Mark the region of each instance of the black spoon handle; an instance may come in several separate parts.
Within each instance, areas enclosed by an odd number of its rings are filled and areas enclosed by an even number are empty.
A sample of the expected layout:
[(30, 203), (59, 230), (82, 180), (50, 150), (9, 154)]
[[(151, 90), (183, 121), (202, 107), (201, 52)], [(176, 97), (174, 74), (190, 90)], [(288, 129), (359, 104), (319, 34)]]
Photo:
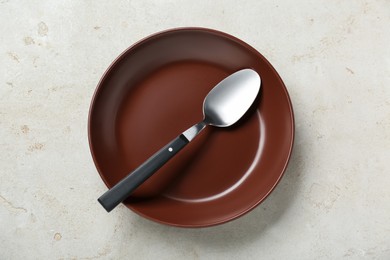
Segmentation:
[(182, 134), (176, 138), (161, 149), (153, 155), (146, 161), (136, 169), (119, 182), (113, 187), (103, 194), (98, 200), (103, 207), (109, 212), (113, 209), (120, 203), (128, 197), (133, 191), (150, 177), (160, 168), (167, 162), (178, 152), (183, 148), (189, 143), (188, 139)]

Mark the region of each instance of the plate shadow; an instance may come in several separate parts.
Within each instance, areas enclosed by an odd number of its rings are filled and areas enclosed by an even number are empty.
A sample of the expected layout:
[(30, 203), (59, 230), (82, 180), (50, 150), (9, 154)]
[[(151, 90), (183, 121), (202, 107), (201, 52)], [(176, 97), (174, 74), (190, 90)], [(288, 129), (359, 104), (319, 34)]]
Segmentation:
[(301, 174), (303, 173), (305, 165), (303, 157), (306, 153), (301, 141), (301, 134), (296, 128), (295, 137), (295, 143), (291, 157), (286, 171), (280, 182), (266, 200), (250, 212), (240, 218), (224, 224), (212, 227), (202, 228), (181, 228), (165, 226), (126, 212), (123, 223), (123, 232), (127, 232), (132, 229), (137, 229), (141, 232), (145, 232), (158, 236), (158, 239), (165, 239), (166, 236), (173, 237), (181, 241), (185, 241), (196, 244), (201, 246), (226, 249), (229, 244), (232, 249), (236, 248), (264, 235), (269, 228), (276, 225), (280, 220), (296, 198), (301, 184)]

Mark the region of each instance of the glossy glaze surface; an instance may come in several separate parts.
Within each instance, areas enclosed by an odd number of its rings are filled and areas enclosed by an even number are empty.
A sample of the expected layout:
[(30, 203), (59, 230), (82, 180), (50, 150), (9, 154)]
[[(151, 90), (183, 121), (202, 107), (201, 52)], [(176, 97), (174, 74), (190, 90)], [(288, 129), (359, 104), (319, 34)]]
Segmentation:
[(211, 30), (196, 28), (183, 28), (160, 33), (142, 40), (124, 52), (109, 68), (100, 82), (92, 102), (89, 120), (89, 134), (91, 149), (98, 171), (108, 187), (111, 187), (161, 147), (190, 126), (202, 119), (202, 105), (204, 97), (222, 79), (235, 71), (245, 68), (252, 68), (260, 74), (262, 79), (262, 87), (258, 98), (246, 116), (232, 127), (224, 129), (209, 127), (195, 140), (144, 184), (125, 202), (126, 206), (139, 214), (155, 221), (171, 225), (190, 227), (199, 227), (219, 224), (233, 219), (247, 212), (260, 203), (272, 190), (283, 174), (291, 152), (294, 133), (293, 113), (287, 92), (279, 76), (266, 59), (251, 47), (230, 35)]

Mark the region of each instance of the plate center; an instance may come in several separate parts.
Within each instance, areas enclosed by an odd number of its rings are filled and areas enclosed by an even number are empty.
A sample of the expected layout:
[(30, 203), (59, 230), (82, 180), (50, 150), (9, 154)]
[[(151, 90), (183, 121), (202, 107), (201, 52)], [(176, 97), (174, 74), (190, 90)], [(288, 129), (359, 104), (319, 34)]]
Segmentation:
[[(208, 92), (221, 80), (226, 77), (229, 73), (221, 67), (207, 63), (195, 61), (182, 61), (166, 65), (160, 68), (143, 80), (134, 84), (129, 83), (129, 92), (120, 107), (116, 123), (118, 145), (122, 156), (122, 160), (129, 172), (133, 170), (168, 142), (185, 130), (203, 119), (202, 109), (203, 101)], [(140, 197), (151, 197), (163, 194), (167, 197), (178, 200), (207, 200), (228, 192), (242, 182), (259, 155), (260, 131), (260, 115), (254, 112), (238, 125), (228, 128), (217, 128), (209, 126), (199, 136), (163, 167), (152, 177), (137, 189), (133, 196)], [(123, 177), (128, 173), (124, 172)]]

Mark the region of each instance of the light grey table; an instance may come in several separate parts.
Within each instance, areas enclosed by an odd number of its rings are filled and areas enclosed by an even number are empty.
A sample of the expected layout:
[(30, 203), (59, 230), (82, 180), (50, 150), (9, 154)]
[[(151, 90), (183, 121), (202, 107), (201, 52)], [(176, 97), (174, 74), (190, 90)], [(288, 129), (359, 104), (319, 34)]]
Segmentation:
[[(0, 259), (147, 259), (390, 259), (390, 2), (386, 0), (368, 1), (291, 0), (283, 1), (180, 1), (170, 0), (148, 1), (14, 1), (0, 0), (0, 64)], [(291, 162), (282, 181), (268, 199), (248, 215), (227, 224), (207, 229), (180, 229), (160, 225), (143, 219), (122, 206), (108, 215), (95, 200), (105, 189), (90, 156), (87, 137), (87, 114), (92, 94), (102, 74), (114, 58), (135, 41), (157, 31), (180, 26), (202, 26), (224, 31), (240, 38), (258, 49), (278, 70), (290, 93), (296, 117), (296, 142)]]

